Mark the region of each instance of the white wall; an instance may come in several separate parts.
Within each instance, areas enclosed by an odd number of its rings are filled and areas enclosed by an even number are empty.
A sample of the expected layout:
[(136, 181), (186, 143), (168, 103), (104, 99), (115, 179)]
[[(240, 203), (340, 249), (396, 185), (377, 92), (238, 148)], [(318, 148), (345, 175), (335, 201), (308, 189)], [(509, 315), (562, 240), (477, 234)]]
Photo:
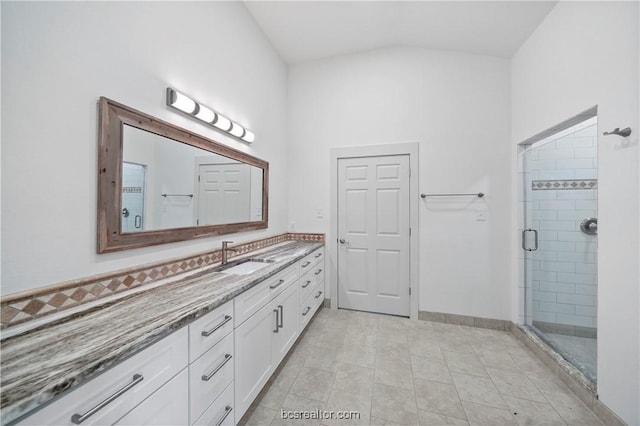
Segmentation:
[[(231, 2), (2, 2), (2, 180), (2, 295), (100, 273), (216, 248), (224, 237), (203, 239), (103, 255), (96, 255), (97, 100), (104, 96), (270, 161), (270, 226), (268, 230), (243, 233), (232, 237), (237, 242), (286, 231), (286, 68), (242, 4)], [(165, 88), (172, 86), (242, 123), (256, 133), (256, 141), (250, 147), (169, 109), (165, 104)]]
[[(432, 199), (420, 203), (420, 291), (419, 310), (451, 313), (503, 319), (510, 318), (509, 233), (505, 224), (510, 217), (509, 114), (509, 60), (490, 57), (420, 49), (391, 48), (294, 66), (289, 70), (289, 172), (296, 178), (289, 181), (289, 221), (299, 230), (330, 233), (330, 148), (419, 141), (420, 192), (485, 192), (486, 198)], [(475, 221), (478, 209), (487, 210), (487, 221)], [(318, 207), (324, 211), (324, 218), (316, 218)], [(329, 261), (336, 262), (335, 253), (328, 253)]]
[[(630, 126), (634, 133), (626, 140), (616, 136), (598, 136), (598, 211), (599, 217), (598, 290), (598, 392), (601, 400), (629, 424), (640, 424), (640, 350), (639, 239), (639, 168), (638, 138), (640, 134), (638, 97), (639, 91), (639, 47), (638, 2), (560, 2), (512, 59), (512, 140), (515, 159), (515, 144), (598, 104), (598, 132)], [(517, 275), (511, 280), (516, 285)]]

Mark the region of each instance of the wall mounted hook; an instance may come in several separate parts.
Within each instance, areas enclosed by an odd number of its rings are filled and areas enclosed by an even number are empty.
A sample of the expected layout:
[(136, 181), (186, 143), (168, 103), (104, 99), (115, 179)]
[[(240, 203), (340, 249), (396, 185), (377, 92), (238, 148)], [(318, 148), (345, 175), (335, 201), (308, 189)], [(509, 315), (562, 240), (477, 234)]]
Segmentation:
[(618, 135), (624, 137), (628, 137), (632, 132), (630, 127), (628, 127), (621, 130), (619, 129), (621, 128), (616, 128), (610, 132), (603, 132), (604, 137), (605, 136), (610, 135)]

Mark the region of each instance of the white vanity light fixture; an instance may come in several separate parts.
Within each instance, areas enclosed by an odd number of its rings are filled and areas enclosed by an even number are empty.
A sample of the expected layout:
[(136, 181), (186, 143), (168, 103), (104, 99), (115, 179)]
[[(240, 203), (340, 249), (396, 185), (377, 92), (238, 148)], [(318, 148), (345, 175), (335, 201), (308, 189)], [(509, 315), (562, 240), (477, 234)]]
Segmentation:
[(198, 119), (203, 122), (227, 133), (247, 143), (252, 143), (255, 138), (254, 133), (245, 128), (241, 125), (209, 108), (195, 101), (189, 97), (171, 88), (167, 88), (167, 105), (185, 113), (190, 116)]

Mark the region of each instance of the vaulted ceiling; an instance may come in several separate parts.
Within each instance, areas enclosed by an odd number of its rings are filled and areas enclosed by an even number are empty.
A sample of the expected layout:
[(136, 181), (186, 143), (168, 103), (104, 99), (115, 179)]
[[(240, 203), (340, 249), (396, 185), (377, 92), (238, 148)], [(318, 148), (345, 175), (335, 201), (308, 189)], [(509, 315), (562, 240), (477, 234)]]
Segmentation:
[(286, 62), (290, 64), (316, 60), (338, 55), (355, 53), (379, 48), (405, 46), (457, 51), (475, 54), (508, 57), (512, 56), (555, 5), (555, 1), (323, 1), (247, 1), (246, 6), (275, 48)]

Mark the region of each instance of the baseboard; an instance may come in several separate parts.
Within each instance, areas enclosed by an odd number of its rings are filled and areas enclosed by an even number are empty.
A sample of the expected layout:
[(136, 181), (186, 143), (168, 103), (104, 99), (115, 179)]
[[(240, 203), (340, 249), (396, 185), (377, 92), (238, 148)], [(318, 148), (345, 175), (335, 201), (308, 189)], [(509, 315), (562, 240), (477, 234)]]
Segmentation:
[(423, 311), (419, 311), (418, 319), (425, 321), (438, 322), (457, 325), (461, 325), (474, 327), (491, 329), (503, 331), (509, 331), (511, 327), (511, 323), (510, 321), (487, 318), (477, 317), (462, 315)]

